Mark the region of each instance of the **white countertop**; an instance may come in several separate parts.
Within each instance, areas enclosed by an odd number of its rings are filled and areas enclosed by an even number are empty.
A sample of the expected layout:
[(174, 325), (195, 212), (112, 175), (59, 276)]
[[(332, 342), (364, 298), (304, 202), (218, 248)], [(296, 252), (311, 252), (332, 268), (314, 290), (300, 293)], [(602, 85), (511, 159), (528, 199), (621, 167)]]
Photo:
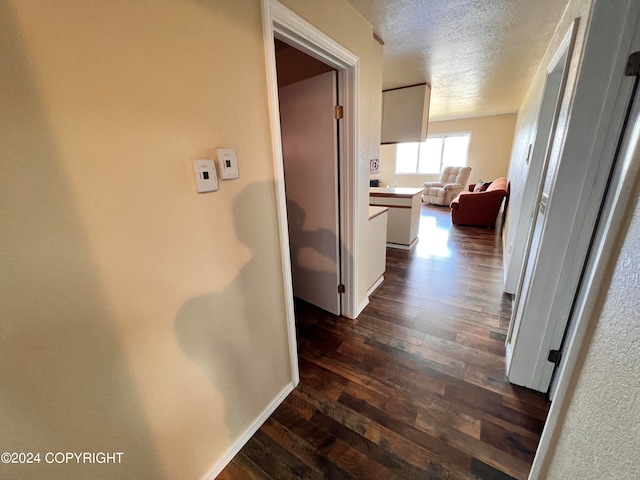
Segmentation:
[(394, 187), (393, 188), (377, 187), (370, 187), (370, 195), (373, 196), (405, 197), (412, 197), (423, 192), (423, 188)]

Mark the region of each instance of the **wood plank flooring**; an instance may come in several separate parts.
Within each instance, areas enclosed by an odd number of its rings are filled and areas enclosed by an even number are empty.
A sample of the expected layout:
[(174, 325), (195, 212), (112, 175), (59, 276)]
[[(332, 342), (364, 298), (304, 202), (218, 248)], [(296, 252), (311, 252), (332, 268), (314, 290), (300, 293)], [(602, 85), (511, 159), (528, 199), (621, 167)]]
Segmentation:
[(511, 300), (502, 293), (502, 249), (499, 231), (468, 227), (452, 227), (448, 208), (422, 205), (419, 245), (411, 252), (388, 249), (386, 279), (357, 320), (335, 317), (301, 301), (296, 304), (301, 383), (217, 478), (222, 479), (455, 479), (526, 479), (550, 404), (544, 395), (509, 384), (505, 378), (504, 342), (511, 311)]

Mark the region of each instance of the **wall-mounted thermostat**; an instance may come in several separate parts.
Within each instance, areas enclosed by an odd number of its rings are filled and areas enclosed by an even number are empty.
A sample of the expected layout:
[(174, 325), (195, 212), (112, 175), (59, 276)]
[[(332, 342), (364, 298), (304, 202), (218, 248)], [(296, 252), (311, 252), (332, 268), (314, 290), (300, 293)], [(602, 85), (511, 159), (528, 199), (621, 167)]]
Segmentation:
[(197, 192), (201, 193), (213, 191), (217, 191), (219, 188), (219, 184), (214, 160), (210, 159), (193, 160), (193, 169)]
[(230, 179), (234, 179), (239, 177), (239, 171), (237, 158), (235, 149), (230, 149), (222, 148), (216, 150), (220, 174), (220, 178), (225, 180)]

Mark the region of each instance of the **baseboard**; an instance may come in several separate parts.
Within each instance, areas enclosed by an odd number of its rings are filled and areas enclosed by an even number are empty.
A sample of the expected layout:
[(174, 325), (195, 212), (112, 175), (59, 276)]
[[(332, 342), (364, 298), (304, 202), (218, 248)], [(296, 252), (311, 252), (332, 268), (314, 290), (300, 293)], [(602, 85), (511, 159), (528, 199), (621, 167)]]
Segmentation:
[(357, 318), (359, 315), (366, 307), (369, 303), (368, 295), (365, 299), (358, 307), (356, 314), (354, 318)]
[(505, 372), (508, 372), (510, 367), (512, 355), (512, 350), (511, 343), (507, 343), (505, 346)]
[(367, 292), (367, 297), (370, 297), (373, 292), (382, 284), (384, 280), (384, 276), (381, 276), (369, 289)]
[(411, 250), (415, 247), (418, 242), (418, 237), (417, 237), (408, 245), (403, 244), (389, 243), (389, 242), (385, 245), (389, 248), (392, 248), (406, 250)]
[(293, 383), (289, 383), (262, 412), (247, 429), (229, 448), (222, 457), (202, 478), (202, 480), (214, 480), (231, 461), (242, 448), (264, 423), (275, 410), (295, 388)]

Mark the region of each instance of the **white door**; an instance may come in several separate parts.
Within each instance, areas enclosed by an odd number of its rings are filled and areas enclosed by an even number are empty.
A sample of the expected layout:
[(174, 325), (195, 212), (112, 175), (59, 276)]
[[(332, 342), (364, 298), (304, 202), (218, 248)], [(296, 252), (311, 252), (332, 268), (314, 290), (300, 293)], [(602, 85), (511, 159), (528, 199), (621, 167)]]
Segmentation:
[(534, 142), (530, 146), (530, 151), (526, 160), (529, 166), (523, 192), (518, 215), (511, 215), (509, 229), (515, 232), (509, 246), (510, 254), (506, 268), (504, 289), (506, 293), (516, 293), (519, 298), (522, 285), (522, 278), (528, 256), (532, 233), (535, 223), (535, 217), (543, 182), (547, 172), (549, 153), (549, 147), (553, 144), (556, 122), (561, 100), (564, 92), (563, 85), (566, 67), (561, 70), (548, 72), (538, 119)]
[(332, 71), (283, 87), (279, 89), (279, 99), (288, 222), (294, 295), (299, 298), (336, 315), (341, 313), (340, 295), (337, 290), (340, 283), (340, 254), (337, 134), (337, 122), (334, 117), (337, 86), (336, 72)]
[[(522, 263), (513, 311), (506, 342), (507, 352), (507, 376), (510, 382), (546, 392), (553, 371), (554, 365), (545, 361), (537, 364), (531, 360), (532, 355), (537, 355), (540, 348), (537, 337), (531, 334), (531, 329), (544, 336), (545, 330), (543, 323), (544, 318), (542, 304), (549, 303), (547, 298), (530, 298), (533, 278), (537, 278), (544, 282), (545, 277), (556, 265), (540, 264), (538, 255), (546, 223), (546, 212), (554, 181), (557, 165), (548, 165), (556, 137), (557, 119), (564, 91), (575, 26), (575, 24), (563, 41), (549, 67), (539, 115), (538, 127), (521, 213), (521, 217), (516, 236), (517, 243), (512, 258), (511, 270), (518, 271), (516, 263)], [(561, 336), (555, 343), (560, 344)]]

